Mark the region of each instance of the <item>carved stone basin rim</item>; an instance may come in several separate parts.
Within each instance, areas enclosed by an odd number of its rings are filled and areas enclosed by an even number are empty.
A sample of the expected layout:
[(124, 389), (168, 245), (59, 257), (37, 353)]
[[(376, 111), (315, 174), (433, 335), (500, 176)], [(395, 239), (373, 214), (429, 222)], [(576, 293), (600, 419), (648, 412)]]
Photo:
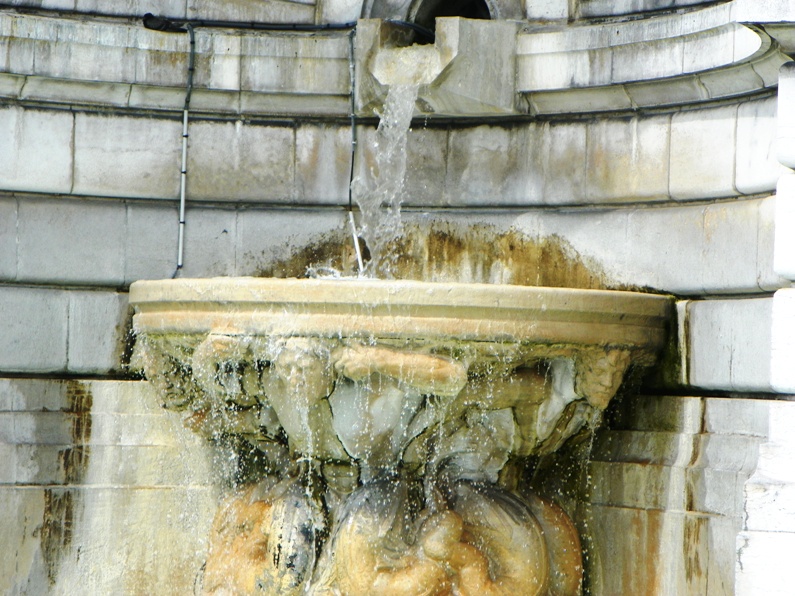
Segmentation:
[(662, 346), (671, 303), (670, 297), (636, 292), (501, 285), (379, 280), (346, 279), (215, 278), (142, 281), (132, 283), (129, 302), (136, 308), (134, 326), (136, 333), (163, 334), (179, 333), (188, 334), (222, 333), (227, 335), (353, 337), (527, 342), (622, 346), (654, 352)]

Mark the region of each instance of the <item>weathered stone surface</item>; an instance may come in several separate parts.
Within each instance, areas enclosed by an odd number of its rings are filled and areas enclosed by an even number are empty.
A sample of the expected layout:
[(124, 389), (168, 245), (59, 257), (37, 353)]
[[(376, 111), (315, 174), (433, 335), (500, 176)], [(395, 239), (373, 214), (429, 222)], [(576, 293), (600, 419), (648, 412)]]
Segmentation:
[(129, 202), (126, 207), (127, 229), (125, 246), (124, 275), (125, 285), (139, 279), (159, 279), (171, 277), (176, 272), (177, 255), (179, 210), (177, 201), (172, 202), (146, 203)]
[(735, 137), (737, 114), (737, 107), (731, 106), (712, 110), (707, 113), (696, 111), (676, 114), (672, 117), (670, 149), (670, 176), (669, 187), (671, 196), (678, 200), (712, 197), (731, 196), (737, 192), (734, 185)]
[[(291, 202), (294, 198), (295, 154), (295, 130), (291, 127), (279, 127), (246, 125), (239, 120), (234, 123), (195, 122), (190, 127), (188, 159), (188, 191), (192, 199), (224, 201), (256, 201)], [(179, 168), (169, 172), (178, 182)]]
[(4, 107), (0, 112), (0, 134), (5, 139), (0, 148), (0, 187), (11, 190), (39, 192), (68, 193), (72, 190), (73, 147), (73, 136), (74, 116), (68, 113), (24, 109), (19, 107)]
[(122, 353), (127, 341), (129, 319), (127, 301), (127, 294), (108, 292), (90, 292), (70, 291), (69, 296), (69, 329), (67, 370), (74, 373), (101, 374), (120, 369)]
[[(294, 200), (301, 204), (322, 204), (347, 205), (350, 179), (352, 152), (350, 126), (330, 126), (321, 124), (316, 126), (299, 126), (295, 132), (295, 181)], [(260, 163), (255, 167), (263, 167)]]
[[(206, 277), (232, 275), (235, 268), (235, 239), (237, 232), (237, 211), (231, 208), (211, 208), (207, 209), (187, 209), (186, 214), (186, 221), (184, 235), (184, 261), (180, 276)], [(176, 264), (176, 251), (174, 258)]]
[(42, 291), (34, 288), (6, 286), (0, 288), (0, 317), (4, 331), (0, 336), (0, 370), (14, 372), (45, 372), (64, 371), (67, 362), (68, 296), (65, 292), (56, 290)]
[(777, 392), (795, 394), (795, 372), (791, 364), (795, 355), (795, 288), (786, 288), (777, 291), (772, 300), (772, 315), (771, 324), (772, 330), (770, 367), (772, 388)]
[(75, 119), (75, 164), (73, 193), (97, 196), (150, 198), (177, 198), (179, 192), (182, 125), (175, 119), (131, 118), (100, 115), (76, 114)]
[(693, 301), (689, 306), (689, 383), (697, 387), (741, 391), (767, 391), (771, 389), (771, 342), (773, 302), (769, 297), (756, 299)]
[(737, 191), (743, 194), (751, 194), (772, 191), (776, 186), (776, 182), (784, 170), (778, 162), (776, 156), (776, 99), (772, 98), (768, 100), (741, 104), (738, 109), (737, 124), (736, 163), (735, 184)]
[(777, 196), (774, 214), (774, 244), (773, 267), (776, 273), (790, 280), (795, 280), (795, 172), (788, 171), (779, 178), (777, 186)]
[(53, 200), (33, 198), (20, 201), (18, 216), (18, 239), (17, 243), (18, 281), (37, 282), (65, 282), (107, 285), (118, 285), (123, 282), (124, 250), (126, 231), (125, 206), (120, 202), (111, 201), (67, 200)]
[(604, 119), (588, 127), (587, 142), (587, 202), (610, 202), (618, 200), (638, 201), (668, 198), (668, 163), (670, 128), (670, 117), (665, 116), (656, 118)]

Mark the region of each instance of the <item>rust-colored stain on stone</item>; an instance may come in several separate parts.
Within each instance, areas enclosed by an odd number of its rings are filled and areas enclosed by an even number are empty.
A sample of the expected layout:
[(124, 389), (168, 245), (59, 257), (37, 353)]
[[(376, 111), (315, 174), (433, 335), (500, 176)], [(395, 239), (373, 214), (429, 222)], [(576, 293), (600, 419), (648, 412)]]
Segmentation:
[(43, 518), (40, 533), (41, 549), (46, 566), (48, 579), (51, 584), (55, 583), (61, 559), (71, 546), (79, 503), (79, 491), (73, 487), (82, 484), (88, 468), (90, 453), (92, 395), (86, 384), (78, 381), (66, 381), (65, 402), (62, 412), (71, 420), (70, 445), (58, 452), (58, 461), (62, 471), (65, 487), (45, 489)]

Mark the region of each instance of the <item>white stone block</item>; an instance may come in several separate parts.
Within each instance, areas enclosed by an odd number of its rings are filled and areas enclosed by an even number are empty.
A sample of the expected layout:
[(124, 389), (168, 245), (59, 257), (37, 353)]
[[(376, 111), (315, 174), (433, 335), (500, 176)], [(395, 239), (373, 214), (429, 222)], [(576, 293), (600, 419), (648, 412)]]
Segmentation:
[(121, 284), (124, 278), (124, 253), (126, 217), (126, 210), (123, 202), (111, 201), (27, 199), (21, 201), (19, 210), (18, 279), (22, 281), (116, 285)]
[(758, 400), (735, 398), (708, 398), (704, 400), (703, 431), (715, 435), (743, 435), (761, 438), (767, 437), (769, 432), (769, 411), (771, 402), (764, 400)]
[(795, 342), (795, 289), (788, 288), (777, 291), (772, 300), (772, 345), (770, 359), (771, 381), (773, 390), (784, 393), (795, 393)]
[(316, 1), (309, 1), (289, 0), (278, 2), (257, 2), (253, 3), (248, 0), (225, 0), (222, 4), (212, 0), (187, 0), (187, 14), (188, 18), (245, 22), (298, 23), (310, 24), (314, 22), (315, 8)]
[(553, 19), (567, 19), (570, 15), (570, 6), (568, 0), (525, 0), (525, 12), (528, 19), (550, 20)]
[(788, 596), (792, 595), (793, 579), (790, 570), (792, 566), (792, 554), (795, 550), (795, 533), (783, 532), (767, 532), (743, 531), (737, 536), (736, 591), (737, 596)]
[(648, 433), (666, 432), (690, 435), (700, 433), (702, 426), (703, 399), (698, 397), (688, 397), (649, 395), (640, 395), (624, 403), (617, 413), (618, 418), (611, 427), (623, 430), (633, 430)]
[(73, 373), (94, 374), (103, 374), (121, 369), (121, 357), (128, 331), (128, 308), (127, 295), (113, 292), (91, 292), (69, 291), (69, 309), (68, 370)]
[(689, 304), (689, 336), (688, 349), (690, 384), (700, 388), (733, 391), (769, 391), (776, 386), (771, 385), (771, 329), (775, 332), (774, 300), (768, 298), (696, 301)]
[[(407, 147), (407, 174), (404, 180), (404, 204), (430, 206), (450, 205), (455, 203), (453, 193), (446, 195), (448, 148), (449, 133), (447, 129), (441, 130), (422, 127), (414, 127), (408, 136)], [(359, 145), (359, 151), (364, 150), (371, 154), (371, 148)], [(371, 134), (362, 139), (366, 143), (373, 138)], [(368, 155), (369, 163), (373, 162), (374, 155)]]
[(343, 24), (357, 21), (362, 16), (363, 0), (324, 0), (317, 3), (319, 11), (318, 20), (319, 23), (326, 23)]
[(73, 134), (74, 116), (68, 112), (25, 109), (18, 107), (6, 107), (0, 110), (0, 137), (3, 141), (0, 145), (0, 188), (7, 190), (60, 193), (68, 194), (72, 188), (73, 148)]
[(208, 277), (233, 275), (235, 267), (235, 239), (237, 232), (237, 212), (232, 209), (191, 207), (186, 210), (186, 221), (184, 233), (184, 253), (183, 268), (179, 275), (183, 277)]
[(778, 179), (775, 207), (775, 223), (773, 267), (775, 273), (789, 280), (795, 280), (795, 172), (787, 171)]
[[(239, 120), (233, 123), (195, 122), (190, 127), (187, 191), (190, 199), (228, 201), (257, 201), (290, 202), (294, 201), (295, 153), (295, 130), (291, 127), (283, 127), (252, 125)], [(180, 174), (175, 169), (172, 173)]]
[[(163, 201), (156, 204), (130, 202), (127, 206), (127, 228), (125, 252), (125, 283), (130, 283), (139, 279), (162, 279), (169, 278), (175, 273), (177, 261), (179, 216), (178, 201)], [(191, 206), (191, 212), (198, 208)]]
[(325, 94), (346, 95), (350, 92), (349, 41), (347, 36), (331, 36), (291, 37), (274, 35), (270, 36), (248, 36), (243, 38), (241, 69), (241, 90), (279, 93), (290, 92), (300, 94)]
[(304, 204), (326, 204), (347, 205), (352, 151), (350, 126), (339, 127), (319, 124), (299, 126), (295, 134), (296, 153), (295, 158), (295, 201)]
[(672, 197), (677, 200), (698, 199), (731, 196), (736, 194), (734, 183), (734, 169), (736, 146), (737, 107), (730, 106), (704, 110), (682, 112), (673, 116), (671, 126), (670, 177), (669, 188)]
[(776, 196), (763, 201), (758, 211), (758, 233), (757, 256), (758, 286), (762, 291), (771, 292), (788, 285), (786, 277), (781, 275), (775, 268), (776, 250), (777, 211), (780, 198)]
[(17, 200), (13, 198), (0, 198), (0, 280), (14, 280), (17, 274)]
[(766, 100), (741, 104), (738, 109), (737, 132), (737, 144), (735, 184), (737, 190), (745, 195), (772, 191), (776, 188), (776, 182), (784, 170), (777, 161), (775, 149), (776, 121), (776, 101), (774, 97)]
[(449, 151), (447, 164), (445, 198), (449, 204), (482, 206), (499, 204), (506, 205), (527, 204), (541, 199), (540, 177), (532, 178), (532, 174), (537, 174), (539, 170), (529, 171), (526, 167), (527, 139), (532, 137), (537, 128), (512, 131), (501, 127), (479, 126), (481, 127), (450, 131)]
[[(670, 116), (622, 119), (602, 119), (588, 126), (587, 149), (587, 197), (589, 202), (600, 202), (633, 201), (668, 198), (668, 163), (670, 128)], [(553, 185), (555, 175), (551, 175), (548, 183)]]
[(178, 198), (180, 179), (180, 161), (182, 142), (182, 126), (180, 121), (174, 119), (132, 118), (120, 116), (77, 114), (75, 126), (75, 174), (74, 193), (98, 196), (150, 198)]
[(779, 75), (779, 90), (777, 98), (777, 112), (776, 155), (779, 162), (790, 168), (795, 168), (795, 62), (788, 62), (781, 67)]
[(585, 183), (586, 163), (582, 158), (586, 153), (587, 131), (587, 125), (583, 123), (570, 123), (556, 124), (548, 124), (544, 131), (549, 152), (546, 164), (544, 197), (546, 202), (550, 204), (567, 204), (584, 202), (585, 194)]
[(23, 287), (6, 286), (0, 288), (0, 327), (3, 331), (0, 335), (0, 370), (10, 372), (20, 372), (41, 373), (65, 370), (67, 359), (67, 325), (68, 297), (66, 292), (58, 290), (45, 290)]

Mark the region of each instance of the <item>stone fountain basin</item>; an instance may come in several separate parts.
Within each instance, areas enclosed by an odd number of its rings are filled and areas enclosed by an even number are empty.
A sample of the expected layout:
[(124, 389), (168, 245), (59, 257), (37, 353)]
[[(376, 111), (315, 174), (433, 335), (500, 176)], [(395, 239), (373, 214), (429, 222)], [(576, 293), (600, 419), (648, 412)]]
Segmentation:
[(135, 308), (134, 327), (137, 334), (194, 334), (219, 333), (231, 335), (315, 337), (510, 342), (588, 346), (613, 346), (654, 353), (664, 344), (671, 305), (670, 297), (636, 292), (502, 285), (349, 279), (214, 278), (210, 279), (184, 279), (134, 282), (130, 289), (130, 302)]
[[(470, 458), (460, 465), (476, 469), (487, 465), (471, 458), (478, 450), (494, 465), (493, 476), (509, 457), (553, 451), (587, 424), (594, 423), (617, 391), (630, 366), (651, 366), (664, 342), (672, 300), (665, 296), (630, 292), (500, 285), (342, 279), (217, 278), (134, 282), (129, 299), (135, 308), (136, 358), (168, 408), (189, 411), (190, 426), (209, 436), (220, 431), (241, 435), (259, 446), (285, 431), (292, 451), (327, 460), (370, 460), (376, 465), (393, 464), (400, 457), (418, 464), (425, 457), (415, 448), (442, 419), (466, 421), (469, 436), (452, 423), (446, 441), (437, 441), (439, 458)], [(481, 449), (477, 432), (497, 437), (491, 447)]]

